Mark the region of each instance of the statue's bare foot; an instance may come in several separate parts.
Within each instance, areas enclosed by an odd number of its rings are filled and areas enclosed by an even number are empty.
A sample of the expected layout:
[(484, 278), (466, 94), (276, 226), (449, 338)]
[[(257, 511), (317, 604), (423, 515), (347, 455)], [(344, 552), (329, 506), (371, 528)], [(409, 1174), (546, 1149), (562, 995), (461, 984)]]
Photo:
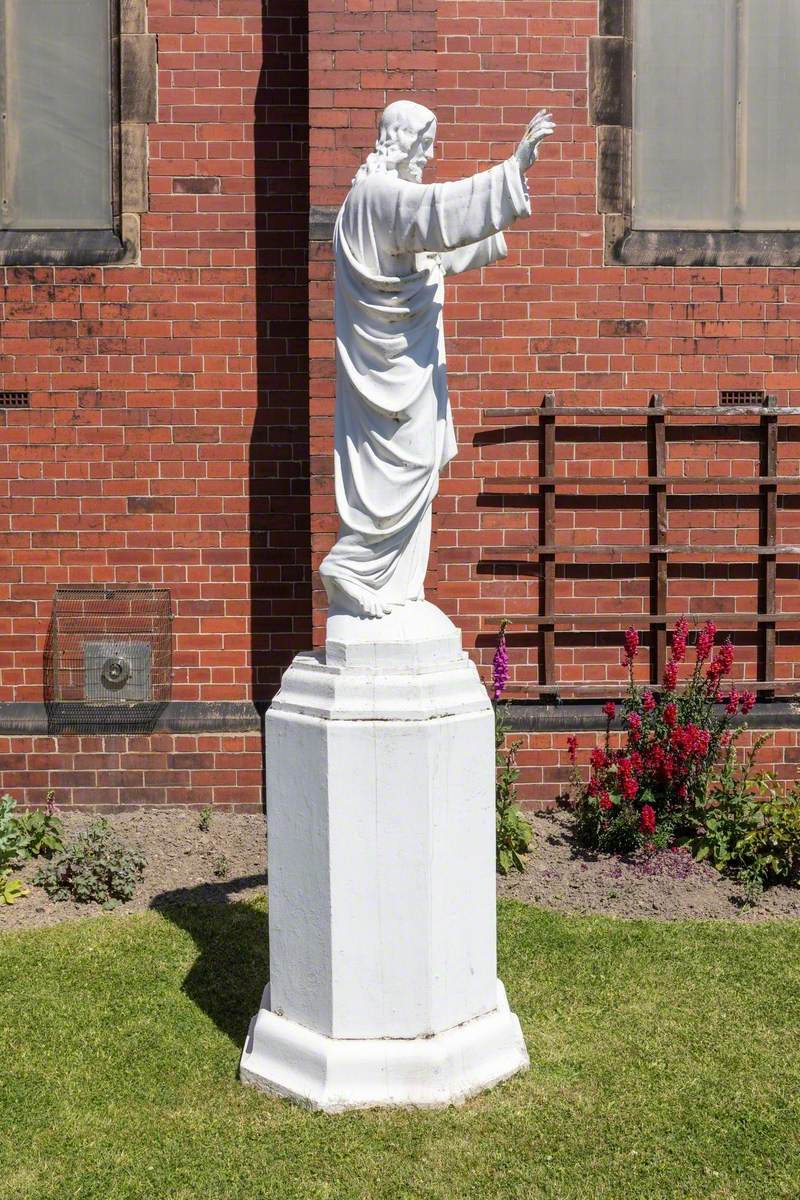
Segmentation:
[(366, 589), (337, 577), (323, 576), (323, 580), (330, 604), (338, 606), (359, 616), (364, 616), (370, 618), (379, 618), (391, 612), (391, 605), (379, 600), (375, 594)]

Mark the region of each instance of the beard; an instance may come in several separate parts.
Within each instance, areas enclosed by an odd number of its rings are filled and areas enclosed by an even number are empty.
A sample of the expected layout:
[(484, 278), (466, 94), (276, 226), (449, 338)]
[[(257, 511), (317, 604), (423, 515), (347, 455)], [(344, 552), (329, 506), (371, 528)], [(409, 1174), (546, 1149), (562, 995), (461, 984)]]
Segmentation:
[(421, 182), (424, 169), (427, 164), (427, 160), (410, 160), (410, 159), (398, 165), (398, 173), (400, 177), (408, 181), (415, 182)]

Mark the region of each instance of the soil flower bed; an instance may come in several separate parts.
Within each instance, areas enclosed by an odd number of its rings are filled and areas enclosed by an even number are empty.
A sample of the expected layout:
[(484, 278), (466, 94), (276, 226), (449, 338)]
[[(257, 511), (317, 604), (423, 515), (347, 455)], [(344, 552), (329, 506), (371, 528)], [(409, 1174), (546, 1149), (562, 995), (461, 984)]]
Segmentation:
[[(524, 871), (498, 877), (498, 895), (522, 900), (555, 912), (608, 915), (625, 918), (680, 919), (727, 919), (742, 923), (800, 916), (800, 888), (778, 886), (768, 889), (752, 907), (746, 907), (744, 888), (706, 864), (696, 864), (688, 855), (670, 853), (619, 857), (584, 851), (574, 844), (568, 814), (560, 811), (530, 817), (534, 832), (532, 852), (524, 859)], [(261, 815), (214, 812), (208, 829), (201, 829), (198, 811), (179, 809), (141, 809), (107, 816), (112, 829), (128, 845), (142, 851), (148, 865), (131, 901), (117, 905), (115, 913), (137, 913), (169, 903), (197, 902), (215, 904), (263, 898), (267, 890), (265, 818)], [(12, 906), (0, 906), (0, 934), (6, 930), (48, 926), (79, 917), (104, 917), (107, 911), (98, 905), (54, 901), (32, 881), (38, 867), (33, 862), (14, 872), (30, 891)], [(67, 839), (89, 827), (93, 814), (61, 811)]]

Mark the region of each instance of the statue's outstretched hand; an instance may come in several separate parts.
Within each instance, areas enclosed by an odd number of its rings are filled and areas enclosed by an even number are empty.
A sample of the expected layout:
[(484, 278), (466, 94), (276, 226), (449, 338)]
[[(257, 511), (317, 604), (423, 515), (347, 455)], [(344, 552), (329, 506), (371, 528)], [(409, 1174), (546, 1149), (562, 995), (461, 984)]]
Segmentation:
[(551, 113), (541, 109), (530, 122), (515, 152), (515, 157), (522, 171), (526, 171), (538, 158), (538, 152), (541, 142), (553, 133), (555, 128)]

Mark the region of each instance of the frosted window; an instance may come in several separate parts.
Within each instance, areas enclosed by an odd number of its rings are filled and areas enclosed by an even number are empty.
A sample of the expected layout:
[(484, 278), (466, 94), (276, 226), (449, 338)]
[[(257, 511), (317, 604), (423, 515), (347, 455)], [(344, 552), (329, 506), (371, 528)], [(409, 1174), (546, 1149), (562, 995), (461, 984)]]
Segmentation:
[(4, 26), (3, 67), (4, 110), (3, 133), (3, 182), (2, 227), (24, 230), (110, 228), (112, 223), (111, 178), (111, 45), (109, 0), (5, 0), (3, 7)]
[(633, 225), (641, 229), (712, 229), (728, 227), (732, 218), (733, 153), (735, 105), (732, 71), (735, 31), (731, 0), (636, 0), (634, 15), (634, 76)]
[(633, 28), (633, 164), (632, 225), (637, 230), (791, 229), (800, 222), (800, 0), (635, 0)]
[(745, 147), (746, 179), (742, 195), (743, 229), (768, 229), (797, 227), (800, 214), (800, 3), (796, 0), (754, 0), (745, 7), (746, 21), (745, 40), (748, 46), (747, 69), (743, 87), (747, 115)]

